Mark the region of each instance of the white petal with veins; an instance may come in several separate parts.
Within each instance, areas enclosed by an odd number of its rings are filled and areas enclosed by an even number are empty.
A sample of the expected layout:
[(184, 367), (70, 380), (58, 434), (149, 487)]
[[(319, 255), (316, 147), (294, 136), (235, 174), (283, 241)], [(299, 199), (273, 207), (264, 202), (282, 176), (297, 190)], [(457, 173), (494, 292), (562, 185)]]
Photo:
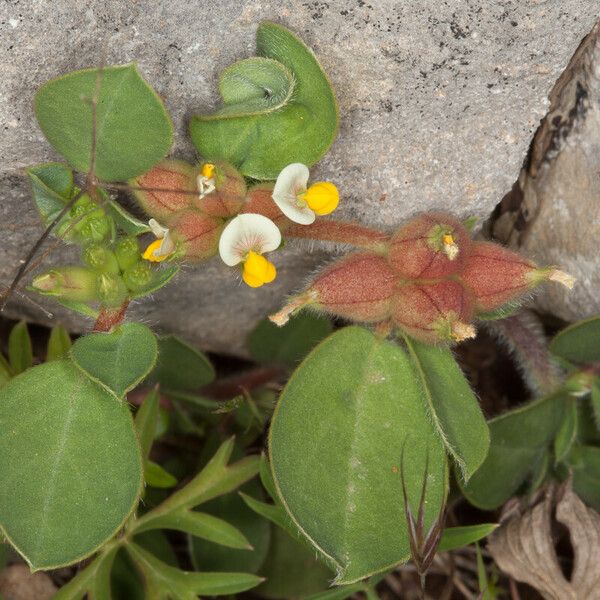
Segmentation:
[(169, 229), (162, 226), (153, 218), (149, 220), (149, 226), (151, 230), (155, 237), (159, 239), (163, 239), (168, 233)]
[(281, 233), (275, 223), (263, 215), (248, 213), (236, 216), (227, 225), (221, 235), (219, 242), (219, 253), (222, 260), (229, 266), (233, 266), (241, 262), (251, 250), (260, 254), (277, 249), (281, 243)]
[(301, 163), (292, 163), (284, 168), (278, 175), (272, 194), (273, 199), (284, 215), (294, 222), (306, 225), (313, 223), (316, 217), (314, 212), (303, 202), (299, 204), (297, 196), (306, 191), (309, 177), (309, 170), (307, 166)]

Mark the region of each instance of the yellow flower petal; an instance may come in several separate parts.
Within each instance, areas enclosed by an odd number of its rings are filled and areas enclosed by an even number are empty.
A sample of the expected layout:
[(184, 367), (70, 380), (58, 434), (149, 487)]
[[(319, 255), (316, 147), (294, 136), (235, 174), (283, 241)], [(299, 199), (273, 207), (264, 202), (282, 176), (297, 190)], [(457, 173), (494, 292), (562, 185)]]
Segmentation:
[(167, 254), (161, 256), (157, 256), (153, 253), (160, 249), (162, 243), (162, 239), (158, 239), (150, 243), (142, 255), (142, 258), (151, 262), (160, 262), (167, 258)]
[(331, 213), (337, 208), (339, 201), (339, 193), (336, 186), (330, 182), (318, 182), (311, 185), (305, 193), (301, 197), (314, 212), (319, 215), (325, 215)]
[(207, 179), (211, 179), (213, 177), (215, 169), (215, 165), (211, 163), (206, 163), (202, 165), (201, 171), (201, 175)]
[(259, 287), (266, 283), (272, 282), (276, 276), (276, 271), (275, 266), (264, 257), (256, 252), (250, 251), (244, 263), (242, 278), (251, 287)]

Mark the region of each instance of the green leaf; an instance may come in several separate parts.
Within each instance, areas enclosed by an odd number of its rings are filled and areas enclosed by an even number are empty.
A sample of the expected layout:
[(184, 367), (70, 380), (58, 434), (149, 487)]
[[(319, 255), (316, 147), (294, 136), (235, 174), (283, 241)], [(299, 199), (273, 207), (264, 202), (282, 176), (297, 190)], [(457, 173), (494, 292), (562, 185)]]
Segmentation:
[(177, 264), (156, 269), (154, 272), (154, 276), (151, 282), (145, 287), (134, 292), (130, 292), (130, 298), (134, 299), (143, 297), (155, 292), (163, 287), (172, 280), (179, 271), (180, 268)]
[[(252, 549), (244, 548), (237, 549), (220, 544), (209, 543), (203, 538), (190, 536), (190, 550), (193, 564), (197, 570), (224, 571), (234, 565), (236, 569), (246, 572), (256, 573), (262, 565), (266, 557), (271, 536), (271, 527), (269, 522), (257, 515), (249, 509), (237, 494), (227, 494), (204, 504), (202, 509), (232, 525), (245, 536)], [(261, 492), (258, 482), (250, 481), (242, 487), (248, 492), (260, 496)]]
[(95, 68), (72, 72), (51, 81), (42, 86), (35, 95), (34, 106), (36, 117), (45, 136), (52, 146), (78, 171), (88, 172), (92, 165), (91, 159), (93, 128), (92, 100), (98, 88), (96, 120), (96, 143), (95, 174), (102, 181), (125, 181), (148, 170), (168, 153), (172, 143), (173, 125), (159, 97), (141, 76), (134, 64), (119, 66), (106, 67), (101, 70)]
[(565, 402), (565, 413), (554, 441), (554, 447), (555, 463), (561, 462), (568, 454), (577, 438), (578, 430), (578, 414), (577, 399), (573, 398), (568, 398)]
[(600, 382), (597, 378), (592, 385), (590, 400), (596, 426), (597, 429), (600, 429)]
[(557, 334), (550, 343), (550, 351), (557, 356), (575, 364), (587, 364), (600, 361), (600, 316), (596, 316), (589, 319), (580, 321), (566, 328)]
[[(91, 318), (95, 320), (98, 318), (99, 312), (83, 302), (67, 300), (54, 296), (53, 300), (64, 306), (70, 310)], [(39, 291), (32, 288), (27, 288), (31, 291)]]
[(11, 367), (14, 374), (17, 375), (21, 373), (32, 366), (33, 362), (33, 357), (31, 341), (26, 321), (21, 321), (13, 327), (9, 335), (8, 346), (8, 354)]
[(491, 534), (499, 525), (495, 523), (485, 523), (475, 525), (444, 528), (437, 551), (439, 553), (461, 548), (467, 546), (484, 538)]
[[(180, 509), (163, 515), (147, 523), (147, 527), (155, 529), (169, 529), (181, 531), (214, 543), (232, 548), (249, 550), (253, 549), (248, 540), (240, 530), (222, 519), (206, 513), (193, 511), (185, 509)], [(137, 532), (147, 530), (143, 527), (138, 528)]]
[(248, 507), (257, 514), (272, 522), (280, 528), (285, 529), (292, 537), (297, 536), (297, 528), (291, 520), (283, 508), (280, 506), (259, 501), (248, 495), (240, 492), (240, 496)]
[(256, 594), (266, 598), (277, 600), (283, 598), (298, 598), (324, 590), (330, 587), (333, 574), (329, 568), (317, 560), (312, 549), (289, 536), (286, 532), (278, 528), (273, 528), (271, 544), (265, 562), (259, 572), (267, 580), (256, 589)]
[(156, 434), (159, 411), (159, 406), (160, 396), (157, 389), (154, 389), (148, 393), (136, 414), (135, 421), (135, 425), (140, 445), (142, 459), (145, 463), (149, 455)]
[(151, 487), (163, 489), (171, 488), (177, 485), (178, 481), (174, 476), (164, 469), (161, 465), (150, 460), (145, 461), (144, 474), (144, 478), (147, 485)]
[(73, 172), (66, 165), (59, 163), (45, 163), (28, 168), (27, 173), (31, 181), (33, 198), (37, 208), (43, 225), (48, 226), (59, 214), (73, 194), (74, 183)]
[(575, 447), (569, 456), (569, 465), (572, 473), (573, 481), (573, 488), (578, 495), (590, 506), (596, 511), (600, 511), (600, 448), (595, 446), (584, 446)]
[(311, 50), (297, 37), (287, 29), (274, 23), (262, 22), (257, 31), (257, 52), (260, 58), (253, 58), (241, 61), (223, 71), (218, 86), (226, 107), (212, 115), (193, 117), (190, 124), (191, 139), (201, 155), (210, 159), (223, 159), (236, 165), (245, 176), (261, 180), (273, 180), (284, 167), (291, 163), (300, 162), (310, 166), (322, 157), (335, 139), (338, 125), (338, 110), (331, 85)]
[(126, 547), (129, 554), (142, 575), (147, 592), (147, 600), (196, 600), (199, 594), (215, 596), (236, 593), (251, 589), (260, 583), (262, 579), (252, 574), (240, 573), (205, 573), (187, 572), (168, 565), (158, 559), (138, 545), (130, 542)]
[(563, 419), (564, 411), (564, 397), (559, 394), (546, 397), (504, 414), (489, 421), (491, 439), (489, 452), (483, 464), (466, 485), (459, 483), (466, 498), (474, 505), (484, 509), (494, 509), (513, 496), (530, 476), (553, 440)]
[(432, 424), (412, 362), (403, 349), (359, 327), (349, 327), (332, 334), (310, 354), (293, 374), (282, 394), (273, 417), (270, 434), (271, 463), (278, 494), (290, 516), (307, 539), (333, 563), (338, 571), (336, 583), (350, 583), (408, 560), (410, 551), (400, 480), (401, 459), (404, 451), (404, 474), (409, 498), (414, 511), (418, 507), (426, 465), (428, 474), (425, 508), (425, 531), (437, 519), (445, 501), (447, 486), (447, 466), (443, 443)]
[(354, 584), (332, 588), (325, 591), (310, 595), (305, 597), (304, 600), (344, 600), (352, 596), (357, 593), (365, 591), (365, 585), (361, 583)]
[(252, 357), (259, 362), (270, 364), (281, 364), (286, 366), (295, 367), (306, 355), (315, 346), (332, 332), (332, 325), (329, 319), (305, 311), (298, 314), (290, 319), (283, 327), (279, 327), (267, 319), (261, 320), (248, 337), (248, 348)]
[(48, 361), (66, 358), (68, 357), (68, 353), (72, 345), (70, 336), (67, 330), (62, 325), (56, 325), (51, 330), (48, 342), (47, 349), (46, 360)]
[(271, 498), (275, 500), (275, 501), (279, 501), (275, 484), (273, 478), (269, 461), (264, 451), (261, 455), (260, 464), (259, 474), (261, 482), (263, 486)]
[(79, 368), (94, 381), (100, 384), (119, 399), (141, 382), (155, 365), (157, 356), (157, 344), (155, 336), (150, 329), (143, 325), (135, 323), (127, 323), (120, 326), (111, 333), (93, 333), (78, 339), (71, 348), (71, 357)]
[(256, 475), (259, 468), (259, 456), (248, 456), (231, 465), (227, 464), (233, 449), (233, 438), (223, 444), (201, 472), (184, 487), (178, 490), (158, 506), (138, 519), (132, 526), (134, 532), (150, 530), (160, 526), (155, 524), (166, 515), (173, 513), (178, 513), (183, 509), (190, 509), (209, 500), (232, 491)]
[(148, 223), (138, 219), (131, 214), (122, 206), (118, 202), (111, 200), (106, 205), (107, 212), (121, 231), (129, 235), (133, 235), (137, 236), (150, 231)]
[(158, 345), (159, 351), (157, 364), (149, 379), (154, 382), (158, 382), (168, 390), (187, 390), (199, 388), (213, 381), (215, 376), (214, 368), (206, 356), (175, 335), (168, 335), (158, 338)]
[(12, 370), (8, 362), (0, 351), (0, 387), (7, 383), (13, 376)]
[(449, 453), (458, 465), (463, 478), (466, 482), (483, 462), (487, 454), (490, 441), (489, 431), (477, 400), (449, 348), (427, 345), (405, 337), (405, 341), (427, 404), (430, 416)]
[(58, 360), (34, 367), (14, 379), (0, 390), (0, 424), (3, 433), (0, 438), (0, 525), (8, 538), (34, 569), (49, 569), (79, 561), (91, 554), (115, 534), (135, 507), (141, 491), (142, 473), (139, 448), (127, 404), (118, 401), (86, 377), (68, 360)]
[(115, 544), (103, 550), (88, 566), (81, 570), (56, 593), (51, 600), (81, 600), (86, 594), (94, 600), (110, 600), (110, 576), (116, 553), (120, 547)]

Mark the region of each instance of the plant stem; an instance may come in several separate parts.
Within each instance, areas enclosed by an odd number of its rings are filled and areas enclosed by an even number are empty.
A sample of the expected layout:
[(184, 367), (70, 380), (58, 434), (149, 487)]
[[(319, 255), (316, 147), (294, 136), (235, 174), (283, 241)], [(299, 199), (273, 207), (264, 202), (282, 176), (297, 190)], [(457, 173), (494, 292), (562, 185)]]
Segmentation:
[(319, 219), (310, 225), (303, 225), (293, 224), (284, 230), (284, 235), (289, 237), (322, 241), (354, 246), (377, 252), (385, 252), (389, 236), (382, 232), (359, 224), (332, 220)]
[(101, 306), (98, 317), (93, 329), (94, 332), (108, 332), (123, 322), (130, 301), (127, 298), (119, 308), (110, 308), (103, 306)]

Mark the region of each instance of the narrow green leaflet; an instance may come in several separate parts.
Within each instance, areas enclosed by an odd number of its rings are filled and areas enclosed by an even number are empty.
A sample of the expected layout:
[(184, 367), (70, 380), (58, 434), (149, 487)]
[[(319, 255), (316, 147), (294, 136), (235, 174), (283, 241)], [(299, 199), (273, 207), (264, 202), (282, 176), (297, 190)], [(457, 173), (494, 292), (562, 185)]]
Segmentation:
[(292, 538), (284, 531), (276, 527), (272, 531), (271, 545), (265, 561), (259, 572), (266, 580), (256, 589), (256, 593), (262, 597), (277, 600), (284, 598), (298, 598), (318, 592), (329, 588), (334, 574), (328, 567), (317, 559), (313, 550), (306, 545)]
[(312, 348), (330, 334), (333, 330), (331, 322), (328, 318), (304, 311), (294, 316), (282, 328), (276, 325), (268, 319), (261, 320), (248, 337), (248, 349), (253, 358), (259, 362), (270, 364), (280, 364), (293, 368), (305, 357)]
[(161, 520), (172, 515), (180, 515), (198, 505), (224, 494), (231, 492), (257, 474), (259, 467), (259, 456), (248, 456), (230, 465), (228, 463), (234, 447), (233, 438), (223, 444), (201, 472), (184, 487), (176, 491), (157, 507), (139, 518), (132, 526), (132, 531), (137, 532), (146, 531), (162, 527)]
[(256, 587), (263, 579), (252, 574), (240, 573), (208, 573), (186, 572), (166, 564), (135, 543), (128, 543), (126, 548), (130, 556), (143, 577), (147, 600), (196, 600), (199, 594), (213, 596), (238, 593)]
[(586, 364), (600, 361), (600, 315), (589, 319), (580, 321), (566, 328), (557, 334), (550, 343), (550, 351), (557, 356), (570, 362), (577, 364)]
[(466, 485), (459, 483), (466, 498), (474, 505), (486, 509), (493, 509), (502, 504), (518, 491), (525, 482), (533, 473), (554, 438), (563, 419), (565, 398), (559, 394), (543, 398), (495, 418), (489, 422), (491, 440), (489, 452), (483, 464)]
[(151, 487), (163, 489), (168, 489), (176, 486), (178, 482), (177, 478), (170, 473), (159, 464), (147, 459), (144, 466), (144, 478), (147, 485)]
[(47, 226), (57, 217), (67, 202), (72, 197), (74, 184), (73, 173), (66, 165), (59, 163), (46, 163), (29, 167), (27, 171), (32, 187), (33, 198), (37, 208), (43, 225)]
[[(252, 548), (247, 538), (235, 527), (222, 519), (206, 513), (182, 509), (167, 513), (145, 524), (153, 529), (169, 529), (181, 531), (214, 543), (233, 548), (250, 550)], [(137, 532), (144, 531), (144, 527), (136, 528)]]
[(554, 449), (555, 463), (561, 462), (568, 454), (577, 438), (578, 430), (578, 413), (577, 404), (578, 400), (575, 398), (565, 398), (565, 411), (563, 420), (558, 430), (554, 443)]
[(8, 362), (2, 353), (0, 351), (0, 387), (6, 383), (11, 379), (13, 375), (13, 371)]
[(160, 396), (157, 389), (153, 389), (145, 398), (142, 404), (138, 410), (135, 417), (135, 426), (140, 445), (142, 460), (147, 461), (156, 433), (159, 411), (159, 406)]
[(425, 398), (430, 416), (445, 444), (447, 450), (458, 465), (462, 477), (466, 482), (483, 462), (487, 454), (490, 441), (489, 430), (476, 398), (452, 354), (448, 348), (427, 345), (405, 337), (405, 341)]
[(88, 566), (80, 571), (53, 596), (52, 600), (81, 600), (87, 593), (89, 598), (96, 600), (110, 600), (110, 576), (115, 557), (119, 547), (117, 544), (104, 549), (102, 553), (95, 558)]
[(155, 365), (158, 352), (156, 338), (149, 328), (143, 325), (135, 323), (127, 323), (120, 326), (114, 331), (110, 333), (93, 333), (78, 339), (71, 348), (71, 357), (79, 368), (94, 380), (120, 399), (143, 380)]
[(214, 380), (215, 374), (214, 368), (206, 356), (178, 337), (173, 335), (158, 337), (158, 344), (159, 352), (157, 364), (149, 379), (160, 384), (168, 390), (192, 390), (203, 386)]
[(427, 490), (425, 506), (425, 531), (438, 518), (444, 504), (447, 488), (447, 464), (443, 442), (430, 420), (423, 397), (423, 390), (410, 358), (401, 347), (381, 339), (362, 327), (347, 327), (328, 337), (305, 359), (292, 376), (282, 394), (273, 418), (270, 433), (271, 464), (278, 494), (290, 516), (307, 539), (328, 558), (337, 570), (336, 584), (351, 583), (408, 560), (410, 551), (400, 475), (404, 455), (404, 477), (411, 506), (415, 511), (418, 506), (427, 465)]
[(590, 402), (596, 425), (597, 428), (600, 429), (600, 382), (597, 378), (593, 383), (590, 398)]
[(51, 330), (48, 342), (46, 358), (47, 361), (61, 359), (67, 357), (72, 344), (70, 336), (67, 330), (62, 325), (56, 325)]
[[(95, 68), (72, 72), (51, 81), (42, 86), (35, 95), (34, 106), (36, 117), (45, 136), (52, 146), (78, 171), (88, 172), (92, 165), (92, 139), (94, 128), (96, 133), (95, 175), (102, 181), (125, 181), (148, 170), (168, 153), (172, 143), (173, 125), (159, 97), (141, 76), (134, 64), (106, 67), (100, 70)], [(93, 126), (93, 101), (97, 98), (96, 127)]]
[(8, 353), (11, 369), (16, 376), (32, 366), (33, 362), (33, 357), (31, 341), (26, 321), (21, 321), (13, 327), (9, 335), (8, 344)]
[(476, 542), (490, 535), (499, 525), (495, 523), (485, 523), (475, 525), (444, 528), (438, 547), (437, 552), (444, 552), (464, 547)]
[(224, 70), (219, 81), (219, 90), (226, 107), (211, 115), (193, 117), (190, 126), (191, 139), (201, 155), (209, 159), (223, 159), (235, 164), (245, 176), (261, 180), (274, 180), (285, 165), (296, 162), (312, 165), (323, 156), (335, 139), (338, 126), (338, 111), (334, 94), (328, 79), (311, 50), (297, 37), (287, 29), (274, 23), (263, 22), (257, 30), (257, 58), (243, 60)]
[[(190, 536), (190, 550), (193, 563), (197, 570), (224, 571), (234, 565), (236, 569), (246, 572), (257, 573), (265, 560), (271, 539), (271, 528), (270, 523), (249, 509), (237, 494), (227, 494), (203, 504), (202, 509), (228, 523), (242, 533), (251, 547), (237, 549), (220, 544), (208, 543), (206, 538)], [(255, 479), (242, 486), (248, 493), (260, 497), (261, 492), (259, 484)]]
[(596, 511), (600, 511), (600, 447), (592, 446), (581, 446), (574, 449), (569, 457), (570, 467), (572, 471), (573, 483), (573, 488), (578, 495), (590, 506)]
[(34, 569), (49, 569), (79, 561), (92, 553), (116, 533), (137, 504), (142, 484), (142, 472), (139, 448), (128, 406), (116, 400), (102, 388), (90, 380), (68, 360), (56, 360), (30, 369), (12, 380), (0, 390), (0, 527), (9, 539)]

